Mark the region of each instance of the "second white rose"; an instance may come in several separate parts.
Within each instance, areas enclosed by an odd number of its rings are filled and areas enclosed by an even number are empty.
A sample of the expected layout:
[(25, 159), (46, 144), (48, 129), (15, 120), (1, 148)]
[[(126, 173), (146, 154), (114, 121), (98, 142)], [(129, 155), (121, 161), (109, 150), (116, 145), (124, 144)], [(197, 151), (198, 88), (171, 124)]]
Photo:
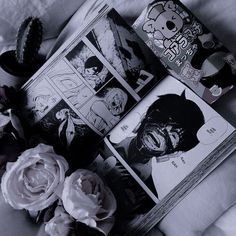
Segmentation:
[[(66, 178), (62, 195), (62, 201), (65, 209), (72, 217), (78, 221), (83, 223), (89, 226), (97, 229), (103, 232), (106, 231), (100, 227), (100, 223), (104, 222), (111, 218), (115, 211), (117, 206), (115, 198), (113, 194), (110, 189), (106, 186), (98, 175), (90, 171), (86, 170), (79, 169)], [(109, 227), (110, 230), (110, 224)]]

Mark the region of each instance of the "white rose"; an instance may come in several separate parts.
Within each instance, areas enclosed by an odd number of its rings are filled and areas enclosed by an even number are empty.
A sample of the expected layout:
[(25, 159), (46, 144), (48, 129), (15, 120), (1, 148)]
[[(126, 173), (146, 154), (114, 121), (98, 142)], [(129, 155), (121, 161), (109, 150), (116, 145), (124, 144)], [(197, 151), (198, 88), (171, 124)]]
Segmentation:
[(63, 207), (59, 206), (55, 209), (54, 216), (50, 221), (46, 223), (45, 228), (45, 232), (51, 236), (67, 236), (70, 231), (71, 227), (71, 222), (72, 224), (73, 220), (64, 210)]
[(83, 223), (89, 226), (97, 229), (105, 234), (109, 232), (113, 224), (113, 215), (116, 209), (116, 201), (114, 196), (110, 189), (105, 185), (98, 175), (92, 172), (87, 170), (83, 170), (79, 169), (66, 178), (63, 189), (62, 194), (62, 200), (65, 210), (78, 221)]
[(63, 157), (56, 154), (51, 146), (40, 144), (37, 147), (27, 150), (21, 154), (16, 162), (7, 164), (7, 169), (2, 178), (1, 188), (5, 201), (11, 205), (14, 209), (25, 209), (31, 211), (38, 211), (46, 208), (58, 199), (58, 193), (62, 187), (65, 179), (65, 173), (68, 169), (68, 165), (66, 161)]

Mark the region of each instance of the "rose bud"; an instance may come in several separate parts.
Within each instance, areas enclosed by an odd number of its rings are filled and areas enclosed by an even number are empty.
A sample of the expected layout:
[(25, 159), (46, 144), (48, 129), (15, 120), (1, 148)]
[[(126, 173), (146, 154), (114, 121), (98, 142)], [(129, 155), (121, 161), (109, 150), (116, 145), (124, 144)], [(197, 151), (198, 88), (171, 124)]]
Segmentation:
[(52, 219), (46, 223), (45, 227), (45, 231), (48, 235), (53, 236), (68, 236), (71, 230), (73, 221), (74, 221), (72, 217), (67, 213), (65, 211), (62, 206), (57, 206), (57, 207), (55, 210), (54, 215)]

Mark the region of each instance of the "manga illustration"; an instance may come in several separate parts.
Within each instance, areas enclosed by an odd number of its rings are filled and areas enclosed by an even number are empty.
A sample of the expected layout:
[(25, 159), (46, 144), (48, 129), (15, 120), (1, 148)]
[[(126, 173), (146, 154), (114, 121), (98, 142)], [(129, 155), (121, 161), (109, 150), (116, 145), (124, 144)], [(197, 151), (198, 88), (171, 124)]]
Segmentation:
[(137, 33), (144, 39), (147, 44), (156, 54), (169, 69), (172, 74), (192, 88), (200, 96), (209, 103), (212, 103), (229, 90), (236, 82), (236, 62), (234, 56), (216, 39), (214, 35), (187, 10), (180, 2), (172, 1), (154, 1), (143, 13), (134, 24)]
[(112, 78), (112, 75), (104, 65), (92, 52), (83, 42), (80, 42), (66, 57), (75, 68), (89, 85), (92, 88), (96, 91), (97, 91), (108, 81)]
[(34, 124), (33, 123), (38, 121), (46, 115), (61, 99), (53, 88), (47, 81), (43, 79), (39, 79), (37, 85), (33, 88), (27, 91), (27, 96), (24, 100), (25, 108), (24, 114), (25, 112), (26, 117), (30, 124)]
[[(219, 140), (220, 140), (233, 130), (217, 113), (209, 108), (206, 111), (206, 104), (202, 101), (188, 89), (172, 77), (167, 77), (164, 83), (162, 83), (156, 88), (117, 125), (107, 136), (111, 144), (111, 149), (116, 152), (117, 158), (130, 168), (157, 197), (161, 199), (167, 195), (171, 189), (181, 181), (198, 164), (206, 157), (207, 153), (210, 153), (213, 147), (218, 145)], [(212, 136), (206, 143), (205, 136)], [(161, 84), (166, 84), (163, 88)], [(173, 178), (174, 173), (176, 174)]]
[[(177, 2), (160, 0), (153, 2), (136, 22), (136, 29), (140, 38), (132, 28), (128, 26), (115, 10), (101, 4), (98, 8), (96, 18), (91, 20), (86, 28), (77, 32), (64, 44), (58, 50), (21, 89), (24, 106), (23, 117), (29, 122), (30, 130), (34, 139), (28, 141), (33, 147), (36, 142), (53, 145), (57, 154), (62, 155), (69, 161), (73, 171), (79, 168), (87, 168), (99, 174), (114, 192), (118, 207), (116, 214), (117, 219), (111, 235), (144, 235), (157, 223), (182, 199), (235, 149), (235, 128), (231, 125), (199, 97), (211, 102), (228, 90), (235, 79), (235, 58), (190, 14)], [(165, 66), (171, 68), (171, 72), (176, 71), (175, 77), (169, 76)], [(176, 79), (181, 75), (187, 86)], [(221, 76), (222, 71), (227, 77), (223, 84)], [(155, 55), (161, 57), (162, 63)], [(197, 91), (198, 96), (191, 90)], [(231, 74), (227, 74), (230, 68)]]
[(69, 157), (74, 159), (75, 165), (80, 161), (77, 155), (79, 149), (79, 153), (84, 153), (88, 152), (87, 145), (91, 145), (88, 143), (99, 143), (100, 137), (77, 115), (62, 99), (47, 115), (36, 124), (34, 128), (37, 130), (40, 130), (41, 136), (47, 141), (54, 144), (57, 149), (62, 153)]
[(85, 114), (85, 116), (89, 123), (93, 125), (100, 133), (104, 134), (111, 130), (121, 119), (127, 112), (135, 103), (135, 101), (130, 95), (116, 80), (113, 80), (109, 83), (87, 103), (81, 109), (81, 113)]
[(141, 97), (147, 93), (154, 85), (162, 79), (166, 72), (162, 64), (158, 60), (155, 65), (152, 63), (155, 57), (153, 52), (148, 47), (144, 47), (144, 43), (137, 35), (134, 31), (118, 14), (115, 10), (112, 10), (96, 24), (91, 32), (87, 34), (87, 38), (114, 68), (120, 75)]
[(55, 66), (53, 70), (48, 73), (48, 77), (52, 80), (54, 84), (64, 95), (71, 103), (72, 105), (78, 109), (93, 96), (94, 96), (95, 92), (81, 80), (78, 76), (69, 66), (66, 62), (66, 61), (62, 60)]

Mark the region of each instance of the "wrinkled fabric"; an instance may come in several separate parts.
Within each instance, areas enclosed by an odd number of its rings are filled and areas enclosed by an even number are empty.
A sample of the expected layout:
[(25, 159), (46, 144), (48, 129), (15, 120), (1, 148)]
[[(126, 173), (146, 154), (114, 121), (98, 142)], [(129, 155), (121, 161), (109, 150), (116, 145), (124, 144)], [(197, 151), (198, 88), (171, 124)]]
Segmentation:
[(30, 16), (39, 17), (43, 24), (44, 29), (43, 34), (43, 40), (57, 37), (59, 33), (63, 28), (65, 23), (73, 14), (80, 6), (85, 0), (69, 0), (70, 4), (65, 0), (27, 0), (0, 0), (0, 6), (1, 4), (0, 13), (0, 52), (13, 48), (15, 44), (17, 31), (22, 21), (26, 18)]

